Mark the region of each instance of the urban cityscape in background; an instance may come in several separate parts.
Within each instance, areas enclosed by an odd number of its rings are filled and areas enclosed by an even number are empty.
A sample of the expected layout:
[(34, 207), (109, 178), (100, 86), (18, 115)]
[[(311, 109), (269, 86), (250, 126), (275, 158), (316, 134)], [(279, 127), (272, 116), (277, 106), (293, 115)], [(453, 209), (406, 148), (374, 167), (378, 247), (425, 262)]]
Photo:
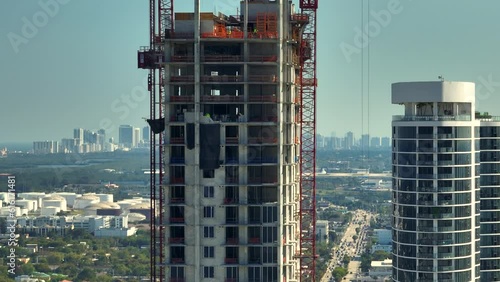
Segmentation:
[[(142, 128), (126, 125), (120, 125), (118, 141), (111, 137), (107, 138), (105, 130), (101, 129), (96, 132), (81, 128), (75, 128), (73, 134), (73, 138), (64, 138), (59, 141), (34, 141), (33, 146), (32, 153), (37, 154), (76, 153), (109, 152), (117, 150), (125, 150), (149, 148), (149, 125)], [(390, 137), (372, 137), (368, 134), (364, 134), (359, 138), (352, 132), (347, 132), (344, 137), (317, 135), (317, 148), (328, 150), (351, 150), (386, 149), (390, 149), (391, 143)]]

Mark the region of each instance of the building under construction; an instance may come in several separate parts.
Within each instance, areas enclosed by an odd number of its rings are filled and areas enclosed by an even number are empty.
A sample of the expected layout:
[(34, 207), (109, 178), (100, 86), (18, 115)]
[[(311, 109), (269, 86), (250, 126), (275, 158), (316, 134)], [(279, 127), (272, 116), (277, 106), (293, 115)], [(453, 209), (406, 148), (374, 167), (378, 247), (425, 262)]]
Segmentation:
[(139, 68), (150, 69), (151, 115), (151, 145), (152, 249), (152, 281), (314, 281), (315, 237), (315, 188), (314, 173), (315, 141), (315, 89), (316, 85), (315, 52), (315, 15), (318, 1), (302, 1), (297, 13), (292, 1), (253, 0), (241, 1), (238, 15), (227, 15), (201, 12), (196, 0), (194, 13), (174, 13), (172, 2), (151, 0), (151, 46), (139, 51)]

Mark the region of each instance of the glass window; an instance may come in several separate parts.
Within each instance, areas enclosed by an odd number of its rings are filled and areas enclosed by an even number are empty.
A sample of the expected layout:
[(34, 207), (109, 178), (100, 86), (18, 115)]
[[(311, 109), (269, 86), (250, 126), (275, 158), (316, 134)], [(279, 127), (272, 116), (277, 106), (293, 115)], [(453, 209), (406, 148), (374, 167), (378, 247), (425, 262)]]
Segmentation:
[(213, 218), (214, 216), (214, 206), (208, 206), (204, 207), (204, 218)]
[(207, 198), (213, 198), (214, 196), (214, 186), (204, 186), (204, 197)]
[(204, 269), (204, 278), (214, 278), (214, 267), (210, 266), (205, 266)]
[(214, 236), (214, 227), (212, 226), (204, 226), (204, 238), (213, 238)]
[(214, 247), (212, 246), (205, 246), (204, 249), (204, 258), (214, 258)]
[(471, 138), (471, 127), (456, 127), (455, 130), (456, 132), (455, 137), (458, 138)]
[(398, 138), (416, 138), (416, 127), (398, 127)]

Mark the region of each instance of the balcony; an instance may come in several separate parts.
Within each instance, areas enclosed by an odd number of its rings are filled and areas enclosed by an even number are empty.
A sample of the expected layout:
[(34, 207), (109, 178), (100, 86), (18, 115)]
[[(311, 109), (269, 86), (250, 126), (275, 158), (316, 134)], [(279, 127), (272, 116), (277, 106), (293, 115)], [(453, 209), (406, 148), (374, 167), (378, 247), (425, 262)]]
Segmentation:
[(224, 264), (238, 264), (238, 258), (225, 258), (224, 262), (226, 263)]
[(470, 115), (438, 116), (424, 116), (398, 115), (394, 115), (392, 120), (395, 121), (468, 121), (472, 120)]
[(235, 218), (226, 218), (226, 224), (238, 224), (239, 222), (237, 217), (233, 217)]
[(232, 176), (234, 177), (226, 177), (225, 179), (225, 183), (228, 184), (239, 184), (239, 177), (235, 176), (237, 177)]
[(185, 198), (183, 197), (173, 197), (175, 198), (170, 198), (170, 203), (173, 204), (184, 204), (185, 202)]
[(204, 62), (242, 62), (243, 60), (242, 56), (236, 55), (206, 55), (202, 57), (201, 56), (201, 61)]
[(200, 81), (203, 82), (243, 82), (243, 76), (237, 75), (203, 75), (200, 77)]
[(278, 159), (275, 157), (256, 157), (249, 159), (248, 162), (250, 164), (274, 164), (278, 163)]
[(224, 198), (223, 203), (223, 204), (228, 205), (233, 204), (237, 204), (239, 203), (239, 199), (237, 198)]
[(277, 141), (277, 137), (249, 137), (248, 139), (248, 143), (249, 145), (266, 144), (276, 144), (278, 140)]
[(239, 142), (239, 138), (237, 137), (226, 137), (225, 140), (225, 144), (238, 144)]
[(236, 282), (240, 281), (236, 278), (225, 278), (225, 280), (223, 281), (228, 282)]
[(237, 238), (226, 238), (226, 244), (229, 245), (238, 245), (239, 243), (239, 239)]
[(248, 243), (251, 244), (259, 244), (261, 243), (261, 239), (258, 237), (252, 237), (248, 238)]
[(172, 223), (184, 223), (185, 221), (184, 217), (170, 217), (169, 222)]
[(265, 116), (263, 115), (259, 115), (257, 116), (253, 116), (249, 118), (249, 122), (276, 122), (278, 121), (278, 117), (275, 115), (269, 115)]
[(250, 184), (276, 184), (277, 182), (277, 178), (275, 177), (249, 177), (248, 182)]
[(170, 77), (170, 82), (193, 83), (194, 83), (194, 76), (192, 75), (186, 75), (182, 76), (174, 76)]
[(249, 58), (249, 62), (277, 62), (278, 57), (275, 55), (271, 55), (269, 56), (250, 56)]
[(194, 102), (194, 96), (170, 96), (170, 102), (178, 102), (185, 103)]
[(249, 96), (249, 102), (259, 102), (257, 103), (268, 102), (274, 103), (278, 102), (278, 97), (274, 95), (268, 95), (264, 96)]
[(454, 254), (450, 252), (446, 253), (438, 253), (438, 258), (454, 258)]
[(204, 95), (202, 96), (201, 97), (201, 101), (204, 102), (218, 102), (216, 103), (223, 102), (242, 102), (244, 101), (244, 97), (243, 96), (239, 96), (221, 95)]
[(452, 266), (438, 266), (438, 271), (450, 271), (454, 270), (454, 267)]
[(185, 140), (184, 142), (184, 137), (171, 137), (170, 140), (170, 144), (184, 144)]
[(185, 182), (185, 178), (183, 177), (171, 177), (170, 180), (170, 184), (184, 184)]
[(435, 258), (436, 256), (435, 254), (431, 253), (418, 253), (417, 256), (417, 258)]
[(171, 263), (174, 264), (184, 264), (185, 260), (184, 258), (171, 258)]
[(171, 157), (170, 159), (170, 163), (173, 164), (185, 164), (185, 158), (183, 157)]
[(278, 77), (275, 75), (249, 75), (248, 78), (248, 82), (268, 83), (277, 83), (278, 81)]
[(169, 243), (172, 244), (184, 244), (185, 242), (185, 238), (183, 237), (173, 237), (169, 238)]
[(237, 158), (226, 158), (225, 161), (226, 166), (227, 164), (231, 164), (235, 165), (239, 164), (239, 159)]
[(194, 62), (194, 56), (171, 56), (171, 62)]
[(173, 282), (185, 282), (185, 278), (170, 278), (170, 281)]

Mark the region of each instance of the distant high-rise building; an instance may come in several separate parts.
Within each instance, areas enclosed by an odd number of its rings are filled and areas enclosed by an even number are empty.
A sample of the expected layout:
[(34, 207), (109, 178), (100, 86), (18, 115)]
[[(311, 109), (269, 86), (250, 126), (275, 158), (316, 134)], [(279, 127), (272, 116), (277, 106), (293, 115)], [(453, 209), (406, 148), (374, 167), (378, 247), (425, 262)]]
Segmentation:
[(134, 128), (133, 131), (133, 147), (137, 147), (140, 144), (141, 140), (141, 129), (139, 128)]
[(360, 145), (361, 149), (363, 150), (367, 150), (369, 148), (369, 144), (370, 138), (369, 134), (364, 134), (361, 136)]
[(377, 148), (381, 147), (381, 141), (380, 137), (372, 137), (371, 139), (370, 146), (373, 148)]
[(33, 143), (33, 153), (36, 154), (49, 154), (58, 153), (59, 147), (59, 143), (56, 141), (36, 141), (34, 142)]
[(354, 133), (350, 131), (346, 133), (345, 144), (345, 149), (352, 149), (354, 146), (355, 139), (354, 138)]
[(390, 146), (390, 138), (388, 137), (382, 137), (381, 140), (381, 147), (384, 148), (389, 148)]
[[(491, 206), (480, 204), (480, 197), (488, 196), (496, 198), (499, 194), (485, 194), (491, 191), (498, 193), (498, 183), (489, 183), (496, 187), (492, 190), (484, 190), (479, 184), (491, 179), (498, 179), (498, 175), (492, 176), (486, 175), (479, 180), (480, 166), (479, 137), (477, 133), (480, 123), (475, 117), (475, 83), (460, 82), (436, 81), (434, 82), (416, 82), (396, 83), (392, 85), (392, 104), (404, 105), (404, 115), (393, 117), (393, 202), (393, 250), (392, 254), (393, 272), (392, 281), (480, 281), (480, 268), (489, 270), (481, 274), (481, 281), (499, 281), (499, 259), (494, 255), (498, 250), (498, 239), (497, 224), (489, 224), (492, 220), (497, 222), (500, 214), (497, 198), (493, 201)], [(483, 215), (488, 224), (480, 227)], [(499, 152), (487, 152), (486, 156), (495, 155)], [(485, 211), (491, 209), (496, 210), (491, 213)]]
[(150, 138), (150, 130), (149, 126), (145, 126), (144, 128), (143, 126), (142, 133), (142, 139), (143, 139), (145, 143), (149, 142)]
[(130, 125), (120, 125), (119, 130), (119, 144), (124, 147), (127, 148), (132, 148), (134, 143), (134, 131), (132, 126)]
[(106, 137), (105, 131), (104, 129), (100, 129), (99, 131), (98, 129), (97, 136), (97, 144), (98, 144), (104, 148)]
[(78, 139), (78, 145), (80, 145), (84, 143), (84, 129), (82, 128), (76, 128), (75, 130), (74, 128), (74, 133), (73, 137), (74, 139)]

